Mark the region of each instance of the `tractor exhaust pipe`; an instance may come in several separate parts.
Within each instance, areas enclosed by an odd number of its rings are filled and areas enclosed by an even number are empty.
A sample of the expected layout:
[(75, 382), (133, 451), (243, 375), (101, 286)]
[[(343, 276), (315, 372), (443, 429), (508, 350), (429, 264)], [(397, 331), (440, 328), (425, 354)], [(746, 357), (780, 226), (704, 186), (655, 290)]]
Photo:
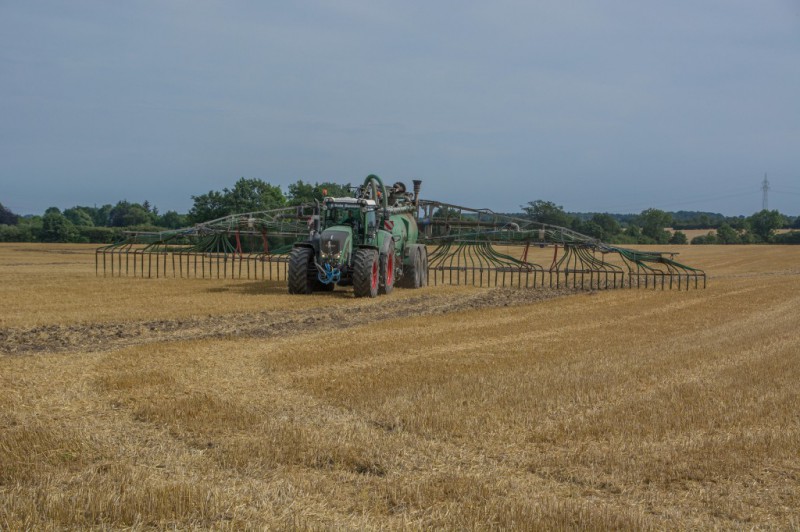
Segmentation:
[(422, 181), (420, 180), (413, 180), (413, 184), (414, 202), (415, 206), (418, 206), (419, 200), (419, 194), (421, 186)]

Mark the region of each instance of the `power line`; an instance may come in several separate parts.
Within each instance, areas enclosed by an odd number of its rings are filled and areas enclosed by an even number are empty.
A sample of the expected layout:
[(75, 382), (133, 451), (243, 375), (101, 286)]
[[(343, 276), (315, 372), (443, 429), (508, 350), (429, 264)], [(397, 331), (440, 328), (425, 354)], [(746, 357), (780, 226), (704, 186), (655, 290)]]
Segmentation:
[(767, 178), (767, 174), (765, 173), (763, 182), (762, 183), (763, 198), (762, 199), (762, 210), (768, 210), (768, 193), (770, 186)]
[(800, 192), (787, 190), (781, 189), (771, 189), (775, 192), (779, 194), (799, 195), (800, 195)]
[[(800, 188), (794, 187), (790, 185), (780, 184), (780, 190), (786, 192), (786, 191), (791, 192), (797, 193), (800, 192)], [(771, 187), (771, 189), (778, 193), (778, 189), (775, 189)]]
[[(690, 199), (681, 200), (662, 203), (658, 202), (654, 204), (649, 204), (644, 208), (657, 208), (662, 209), (672, 207), (678, 207), (686, 205), (690, 205), (710, 202), (718, 200), (749, 196), (753, 195), (755, 191), (752, 187), (748, 187), (747, 191), (718, 195), (712, 195), (694, 196)], [(644, 202), (639, 202), (635, 204), (633, 203), (623, 206), (614, 206), (609, 210), (626, 210), (635, 209), (643, 206)]]

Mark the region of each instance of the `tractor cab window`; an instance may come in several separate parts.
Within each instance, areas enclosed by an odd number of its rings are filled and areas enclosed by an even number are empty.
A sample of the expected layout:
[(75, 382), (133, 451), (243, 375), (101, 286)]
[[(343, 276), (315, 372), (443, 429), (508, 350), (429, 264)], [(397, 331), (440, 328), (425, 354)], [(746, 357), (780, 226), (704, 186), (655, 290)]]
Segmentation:
[(359, 213), (358, 209), (343, 209), (341, 221), (340, 223), (353, 226), (357, 223), (359, 217)]
[(342, 209), (336, 208), (329, 208), (326, 213), (326, 225), (330, 226), (331, 225), (336, 225), (340, 224), (343, 218), (343, 214)]
[(367, 212), (366, 217), (367, 231), (370, 233), (376, 230), (376, 211), (371, 210)]
[(345, 208), (337, 207), (328, 209), (325, 217), (327, 226), (336, 225), (352, 225), (356, 224), (359, 218), (359, 210), (355, 208)]

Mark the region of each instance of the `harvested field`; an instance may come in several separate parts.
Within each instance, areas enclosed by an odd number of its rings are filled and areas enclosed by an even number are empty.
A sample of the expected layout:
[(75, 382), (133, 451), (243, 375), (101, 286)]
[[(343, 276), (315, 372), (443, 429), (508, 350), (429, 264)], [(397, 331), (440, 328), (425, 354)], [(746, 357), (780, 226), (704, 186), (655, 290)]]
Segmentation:
[(0, 529), (45, 528), (523, 528), (798, 528), (800, 517), (800, 246), (673, 246), (681, 260), (709, 273), (707, 290), (534, 291), (446, 286), (396, 292), (374, 300), (357, 300), (346, 290), (306, 297), (289, 297), (283, 284), (232, 280), (96, 278), (92, 246), (0, 244), (0, 456)]
[[(708, 228), (704, 229), (679, 229), (687, 236), (688, 242), (699, 236), (716, 235), (717, 232), (716, 228)], [(775, 230), (776, 234), (782, 234), (791, 231), (791, 229), (779, 229)], [(673, 232), (676, 230), (669, 228), (666, 230)]]
[[(680, 231), (686, 235), (688, 241), (691, 242), (691, 240), (699, 236), (716, 235), (717, 232), (715, 228), (709, 228), (707, 229), (681, 229)], [(668, 229), (672, 232), (676, 230)]]

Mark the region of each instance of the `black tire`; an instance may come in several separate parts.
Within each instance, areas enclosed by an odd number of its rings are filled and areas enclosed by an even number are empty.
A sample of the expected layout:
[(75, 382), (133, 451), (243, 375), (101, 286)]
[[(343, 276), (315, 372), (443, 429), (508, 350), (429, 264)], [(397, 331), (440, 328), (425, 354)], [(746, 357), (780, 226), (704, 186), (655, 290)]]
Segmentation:
[(365, 248), (360, 248), (355, 251), (353, 262), (353, 285), (355, 297), (369, 297), (373, 298), (377, 296), (379, 284), (379, 262), (377, 250)]
[(413, 245), (409, 247), (409, 264), (404, 265), (403, 286), (406, 288), (411, 288), (415, 289), (420, 288), (422, 279), (421, 264), (422, 257), (418, 245)]
[(420, 265), (419, 269), (420, 275), (420, 287), (426, 287), (428, 284), (428, 263), (427, 248), (423, 245), (419, 245), (420, 257)]
[(380, 259), (380, 293), (385, 294), (390, 294), (394, 288), (395, 280), (396, 256), (395, 251), (391, 246), (386, 254), (381, 254)]
[(313, 264), (314, 249), (306, 247), (296, 247), (291, 250), (289, 257), (288, 274), (288, 286), (290, 294), (311, 294), (313, 290), (313, 284), (315, 280), (311, 274), (313, 273), (310, 269)]
[(422, 254), (417, 246), (415, 246), (414, 254), (415, 258), (414, 263), (414, 275), (412, 279), (412, 288), (417, 289), (422, 286)]

